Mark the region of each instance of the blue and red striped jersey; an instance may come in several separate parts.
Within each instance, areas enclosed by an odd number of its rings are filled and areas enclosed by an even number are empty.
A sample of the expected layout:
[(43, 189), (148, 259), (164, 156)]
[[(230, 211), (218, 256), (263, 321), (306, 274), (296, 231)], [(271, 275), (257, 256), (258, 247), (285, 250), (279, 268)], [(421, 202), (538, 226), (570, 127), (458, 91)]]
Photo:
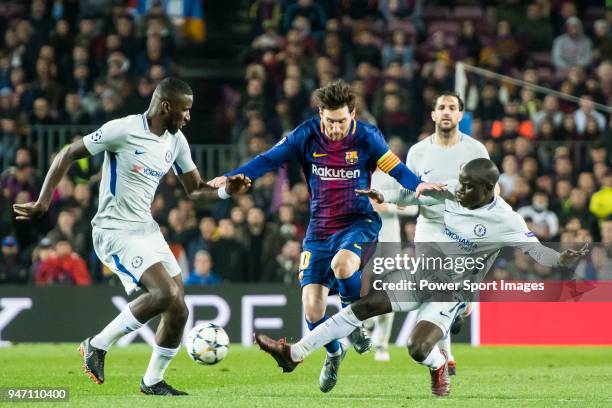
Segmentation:
[(377, 166), (392, 176), (406, 188), (414, 191), (421, 180), (402, 163), (389, 149), (378, 127), (354, 119), (347, 137), (334, 142), (325, 134), (318, 115), (302, 123), (272, 148), (249, 162), (225, 175), (245, 174), (253, 180), (283, 165), (294, 157), (301, 163), (311, 196), (311, 216), (305, 240), (322, 240), (360, 220), (378, 217), (367, 197), (356, 195), (354, 189), (367, 189), (370, 185), (370, 176)]

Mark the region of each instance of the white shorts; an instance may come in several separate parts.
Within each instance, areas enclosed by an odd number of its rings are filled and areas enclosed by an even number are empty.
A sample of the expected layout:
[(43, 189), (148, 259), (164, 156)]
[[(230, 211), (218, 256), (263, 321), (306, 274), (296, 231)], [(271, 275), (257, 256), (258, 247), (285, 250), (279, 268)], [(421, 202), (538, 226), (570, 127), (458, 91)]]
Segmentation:
[(425, 303), (422, 303), (417, 314), (416, 323), (424, 320), (432, 323), (439, 327), (442, 331), (444, 336), (448, 334), (451, 326), (457, 315), (463, 312), (467, 306), (467, 302), (429, 302)]
[(416, 320), (417, 323), (423, 320), (433, 323), (440, 328), (445, 336), (447, 335), (453, 322), (457, 316), (465, 311), (468, 303), (464, 302), (421, 302), (399, 301), (391, 300), (392, 312), (409, 312), (414, 310), (418, 310)]
[(119, 277), (128, 295), (140, 289), (140, 278), (147, 269), (154, 264), (161, 263), (170, 276), (173, 277), (181, 273), (179, 265), (159, 229), (152, 232), (139, 232), (94, 228), (92, 233), (94, 249), (97, 255), (102, 262)]

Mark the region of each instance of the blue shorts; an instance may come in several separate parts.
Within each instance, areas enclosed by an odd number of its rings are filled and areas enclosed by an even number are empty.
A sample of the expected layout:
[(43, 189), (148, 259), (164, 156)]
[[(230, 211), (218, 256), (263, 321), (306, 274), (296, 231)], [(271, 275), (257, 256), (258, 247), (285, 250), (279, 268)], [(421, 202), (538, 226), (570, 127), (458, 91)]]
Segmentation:
[(370, 256), (374, 253), (379, 232), (382, 224), (379, 217), (363, 219), (336, 233), (324, 240), (303, 240), (303, 250), (300, 260), (300, 272), (302, 276), (300, 283), (301, 287), (311, 284), (319, 284), (331, 288), (333, 294), (337, 284), (335, 276), (331, 268), (331, 261), (338, 251), (343, 249), (352, 251), (361, 258), (361, 265), (365, 265)]

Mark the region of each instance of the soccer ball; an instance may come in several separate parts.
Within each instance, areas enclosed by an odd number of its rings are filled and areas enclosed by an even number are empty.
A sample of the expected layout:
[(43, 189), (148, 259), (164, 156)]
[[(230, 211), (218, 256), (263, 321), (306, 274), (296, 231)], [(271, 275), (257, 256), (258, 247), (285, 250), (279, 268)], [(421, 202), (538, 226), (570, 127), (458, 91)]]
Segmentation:
[(209, 323), (193, 327), (187, 335), (186, 344), (186, 349), (191, 359), (198, 363), (206, 365), (212, 365), (217, 363), (225, 358), (228, 352), (229, 342), (229, 338), (224, 329), (219, 326)]

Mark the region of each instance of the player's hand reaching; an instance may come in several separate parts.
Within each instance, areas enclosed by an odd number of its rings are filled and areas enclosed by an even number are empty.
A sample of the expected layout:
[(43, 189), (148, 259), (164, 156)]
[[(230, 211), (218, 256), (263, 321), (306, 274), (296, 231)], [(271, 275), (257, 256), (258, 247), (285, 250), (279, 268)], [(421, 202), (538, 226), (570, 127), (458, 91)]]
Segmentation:
[(384, 202), (384, 195), (380, 192), (375, 189), (355, 189), (356, 194), (361, 195), (365, 195), (377, 202), (379, 204), (385, 203)]
[(13, 210), (16, 215), (16, 220), (31, 220), (36, 219), (43, 215), (48, 209), (48, 207), (41, 203), (37, 202), (31, 202), (23, 204), (13, 204)]
[(238, 174), (233, 176), (227, 177), (225, 183), (226, 192), (231, 195), (243, 193), (247, 191), (251, 186), (251, 179), (243, 174)]
[(225, 186), (227, 181), (227, 177), (225, 176), (219, 176), (207, 182), (207, 185), (214, 188), (219, 188)]
[(569, 249), (561, 252), (560, 261), (561, 266), (569, 266), (573, 264), (583, 257), (587, 255), (590, 251), (589, 244), (587, 243), (579, 250), (571, 250)]
[(428, 191), (444, 191), (446, 188), (446, 184), (440, 183), (433, 183), (421, 182), (420, 185), (419, 183), (415, 192), (415, 197), (418, 198), (423, 192)]

